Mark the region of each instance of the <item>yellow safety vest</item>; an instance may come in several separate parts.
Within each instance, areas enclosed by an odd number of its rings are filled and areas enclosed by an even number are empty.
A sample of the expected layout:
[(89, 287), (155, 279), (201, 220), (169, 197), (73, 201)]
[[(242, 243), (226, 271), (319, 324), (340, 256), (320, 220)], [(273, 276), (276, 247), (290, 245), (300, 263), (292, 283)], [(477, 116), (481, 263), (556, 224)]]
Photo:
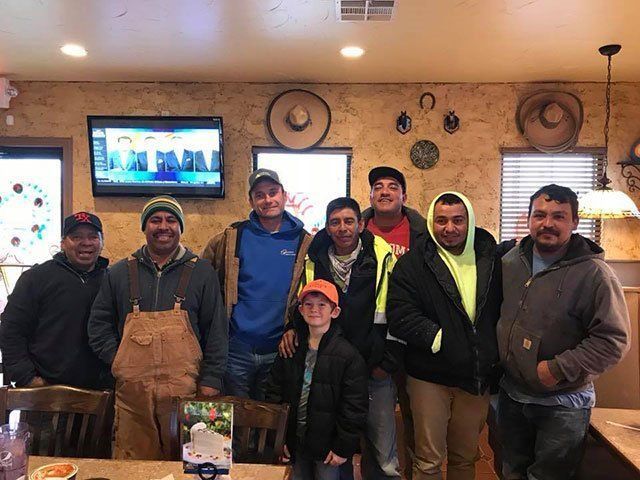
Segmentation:
[[(381, 237), (374, 235), (374, 253), (377, 262), (376, 283), (376, 305), (374, 317), (374, 324), (386, 324), (386, 307), (389, 279), (392, 270), (396, 262), (396, 258), (390, 245)], [(306, 255), (305, 262), (304, 275), (300, 283), (298, 292), (300, 292), (304, 286), (315, 278), (315, 263)]]

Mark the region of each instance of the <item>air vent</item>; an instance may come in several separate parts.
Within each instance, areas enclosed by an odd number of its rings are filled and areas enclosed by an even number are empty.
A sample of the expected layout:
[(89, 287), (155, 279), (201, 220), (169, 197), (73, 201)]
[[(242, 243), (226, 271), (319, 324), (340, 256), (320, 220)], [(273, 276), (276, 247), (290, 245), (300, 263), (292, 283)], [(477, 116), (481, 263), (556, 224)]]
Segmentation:
[(390, 21), (394, 13), (394, 8), (397, 4), (399, 0), (336, 0), (336, 13), (338, 21), (362, 22), (371, 21)]

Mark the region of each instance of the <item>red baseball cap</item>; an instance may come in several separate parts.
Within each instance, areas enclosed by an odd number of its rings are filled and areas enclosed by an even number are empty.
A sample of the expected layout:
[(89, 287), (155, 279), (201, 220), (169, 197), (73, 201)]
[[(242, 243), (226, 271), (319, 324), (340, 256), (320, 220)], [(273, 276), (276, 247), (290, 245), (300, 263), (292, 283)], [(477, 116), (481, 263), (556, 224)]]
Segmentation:
[(317, 279), (307, 284), (299, 294), (298, 298), (301, 303), (307, 294), (315, 292), (323, 294), (325, 296), (333, 303), (337, 306), (339, 303), (339, 298), (337, 290), (335, 286), (331, 283), (325, 280)]

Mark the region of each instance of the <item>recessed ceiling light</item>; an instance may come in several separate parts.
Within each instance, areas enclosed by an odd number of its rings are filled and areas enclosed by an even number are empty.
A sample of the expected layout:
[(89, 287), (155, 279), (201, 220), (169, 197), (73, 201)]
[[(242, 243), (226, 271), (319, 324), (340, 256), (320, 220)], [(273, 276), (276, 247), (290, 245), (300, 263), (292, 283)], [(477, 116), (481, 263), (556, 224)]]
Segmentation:
[(74, 44), (67, 44), (59, 48), (64, 54), (75, 57), (83, 57), (87, 55), (86, 49), (80, 45)]
[(341, 49), (340, 52), (344, 57), (351, 58), (357, 58), (363, 55), (365, 50), (360, 47), (354, 46), (348, 46)]

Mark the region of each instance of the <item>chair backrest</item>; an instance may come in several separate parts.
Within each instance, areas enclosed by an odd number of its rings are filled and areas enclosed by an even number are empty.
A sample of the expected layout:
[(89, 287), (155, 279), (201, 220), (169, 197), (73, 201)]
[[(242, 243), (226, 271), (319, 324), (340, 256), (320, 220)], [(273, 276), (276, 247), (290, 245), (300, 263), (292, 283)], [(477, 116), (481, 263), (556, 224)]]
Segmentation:
[(28, 423), (31, 434), (31, 453), (53, 456), (94, 457), (104, 456), (111, 437), (109, 432), (104, 431), (112, 416), (113, 392), (88, 390), (62, 385), (28, 388), (0, 388), (0, 414), (4, 423), (8, 422), (10, 411), (20, 410), (20, 421)]
[[(289, 409), (289, 404), (275, 404), (231, 396), (211, 397), (185, 398), (181, 400), (229, 403), (233, 403), (233, 461), (241, 463), (258, 463), (277, 464), (283, 453)], [(174, 433), (174, 444), (173, 449), (177, 452), (176, 459), (181, 457), (179, 453), (178, 423), (176, 417)]]

